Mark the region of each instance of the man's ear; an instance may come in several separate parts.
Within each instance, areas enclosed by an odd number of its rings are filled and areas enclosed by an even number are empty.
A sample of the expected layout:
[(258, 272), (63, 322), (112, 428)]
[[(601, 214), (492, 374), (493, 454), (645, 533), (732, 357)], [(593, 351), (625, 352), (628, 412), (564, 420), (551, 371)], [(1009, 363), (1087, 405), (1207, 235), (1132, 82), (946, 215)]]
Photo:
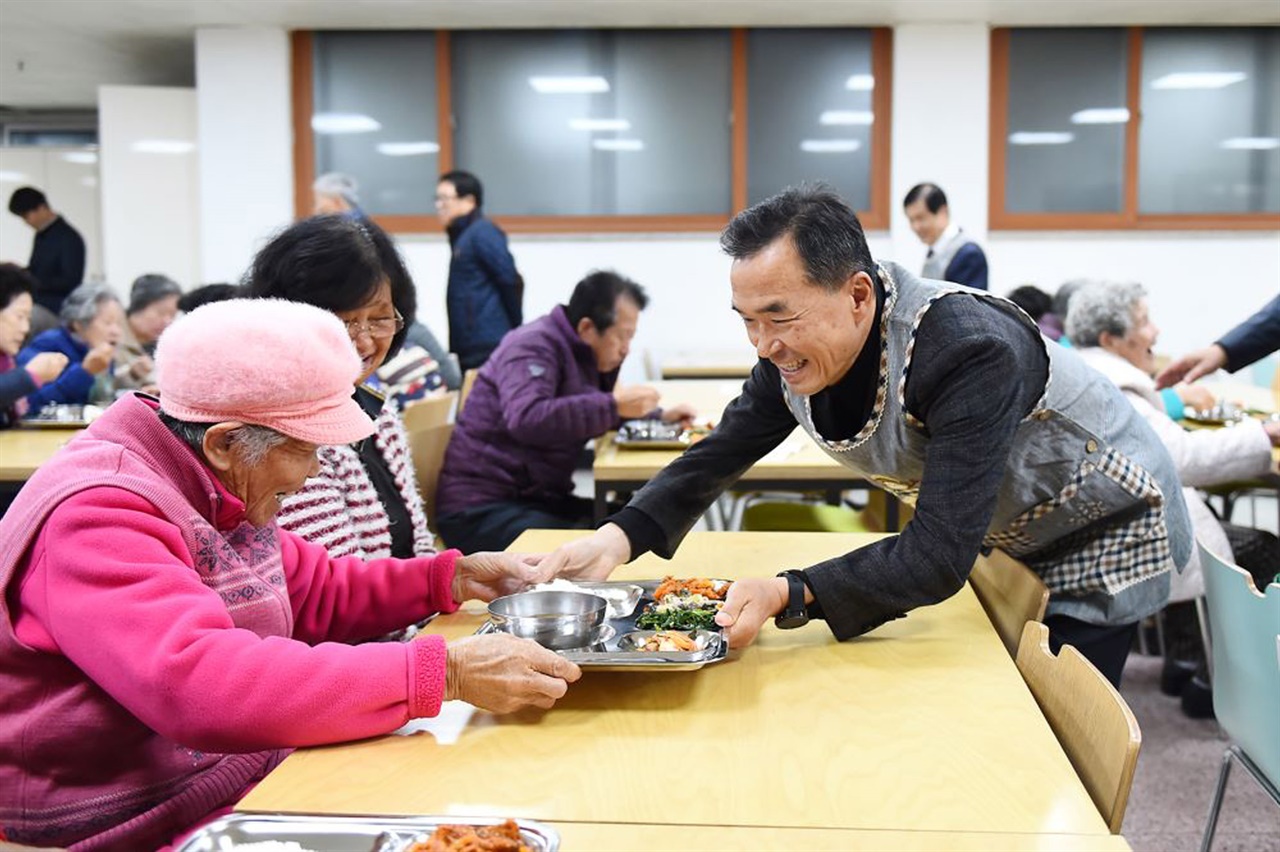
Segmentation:
[(586, 340), (588, 332), (596, 333), (596, 329), (593, 321), (588, 317), (583, 316), (576, 324), (575, 329), (581, 339)]
[(860, 315), (867, 312), (874, 313), (876, 307), (875, 290), (874, 282), (866, 272), (860, 271), (849, 278), (846, 284), (846, 292), (852, 301), (854, 313)]
[(225, 472), (231, 468), (234, 462), (234, 439), (231, 434), (245, 425), (241, 422), (233, 421), (216, 423), (209, 427), (205, 434), (202, 446), (203, 453), (208, 464), (216, 471)]

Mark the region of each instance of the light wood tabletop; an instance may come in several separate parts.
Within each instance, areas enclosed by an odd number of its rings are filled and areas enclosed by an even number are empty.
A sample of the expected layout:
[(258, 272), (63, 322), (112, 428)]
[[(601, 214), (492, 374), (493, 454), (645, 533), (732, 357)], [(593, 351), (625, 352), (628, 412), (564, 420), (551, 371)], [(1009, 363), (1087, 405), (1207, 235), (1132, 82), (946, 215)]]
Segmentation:
[[(295, 752), (239, 804), (241, 811), (301, 813), (518, 817), (557, 823), (722, 826), (765, 830), (760, 845), (794, 849), (801, 830), (1088, 836), (1102, 843), (1109, 833), (969, 586), (952, 598), (883, 625), (864, 637), (840, 643), (820, 621), (791, 632), (766, 624), (757, 642), (716, 664), (691, 672), (586, 672), (553, 710), (497, 716), (451, 701), (438, 719), (417, 721), (411, 733)], [(770, 576), (783, 568), (804, 566), (877, 541), (878, 535), (817, 533), (694, 533), (669, 563), (649, 555), (619, 569), (614, 578)], [(484, 607), (471, 602), (461, 612), (434, 620), (428, 629), (453, 638), (471, 634), (484, 622)], [(813, 835), (818, 848), (892, 847), (891, 835), (861, 837), (830, 832)], [(583, 531), (529, 531), (514, 543), (513, 550), (544, 552)], [(583, 838), (564, 848), (596, 848), (610, 829), (575, 826), (565, 834)], [(931, 835), (901, 840), (902, 848), (971, 848)], [(713, 848), (702, 844), (674, 841), (669, 848)], [(629, 826), (618, 826), (619, 845), (627, 844)], [(751, 833), (731, 835), (754, 847)], [(1014, 840), (988, 848), (1025, 847)]]
[(666, 354), (660, 358), (660, 371), (662, 379), (715, 379), (732, 378), (745, 379), (759, 360), (748, 344), (739, 349), (725, 350), (684, 350)]
[(24, 482), (59, 449), (83, 430), (79, 429), (17, 427), (0, 431), (0, 482), (19, 483)]

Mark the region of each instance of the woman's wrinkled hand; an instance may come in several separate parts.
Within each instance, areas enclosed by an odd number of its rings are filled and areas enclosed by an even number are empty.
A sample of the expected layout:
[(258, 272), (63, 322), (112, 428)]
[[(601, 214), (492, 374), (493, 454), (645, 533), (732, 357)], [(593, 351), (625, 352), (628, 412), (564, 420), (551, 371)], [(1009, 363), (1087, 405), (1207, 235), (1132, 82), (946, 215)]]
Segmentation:
[(541, 577), (537, 564), (540, 557), (502, 552), (480, 552), (458, 558), (455, 564), (455, 573), (452, 587), (454, 600), (459, 603), (473, 599), (487, 602), (502, 596), (516, 593), (539, 581)]

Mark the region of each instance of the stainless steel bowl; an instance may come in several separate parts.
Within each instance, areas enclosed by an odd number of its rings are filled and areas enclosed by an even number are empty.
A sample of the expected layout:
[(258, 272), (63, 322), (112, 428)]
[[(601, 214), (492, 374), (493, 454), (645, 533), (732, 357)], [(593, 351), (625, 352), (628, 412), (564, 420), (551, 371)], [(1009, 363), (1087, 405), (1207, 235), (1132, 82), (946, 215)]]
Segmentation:
[(488, 605), (489, 617), (497, 629), (524, 638), (529, 638), (552, 650), (560, 650), (584, 647), (596, 641), (606, 616), (607, 601), (599, 596), (580, 592), (558, 591), (529, 591), (496, 599)]

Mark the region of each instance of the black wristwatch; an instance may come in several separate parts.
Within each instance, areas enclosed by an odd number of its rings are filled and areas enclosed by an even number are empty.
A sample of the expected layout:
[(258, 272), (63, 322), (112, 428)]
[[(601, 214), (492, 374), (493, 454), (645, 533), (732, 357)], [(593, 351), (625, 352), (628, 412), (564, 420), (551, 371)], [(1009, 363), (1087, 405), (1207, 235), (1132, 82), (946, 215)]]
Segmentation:
[(793, 629), (803, 626), (808, 623), (810, 619), (805, 601), (806, 584), (800, 571), (794, 569), (782, 572), (776, 576), (786, 578), (788, 586), (788, 601), (783, 611), (775, 617), (775, 625), (780, 629)]

